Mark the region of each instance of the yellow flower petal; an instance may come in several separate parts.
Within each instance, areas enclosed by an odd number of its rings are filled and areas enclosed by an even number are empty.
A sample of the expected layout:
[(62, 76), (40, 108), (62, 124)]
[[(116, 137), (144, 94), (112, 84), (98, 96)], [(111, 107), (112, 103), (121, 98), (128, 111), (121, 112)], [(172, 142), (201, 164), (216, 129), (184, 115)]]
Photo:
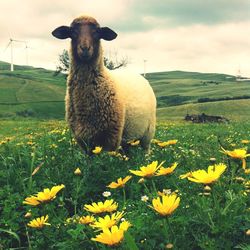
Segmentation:
[(161, 215), (164, 216), (168, 216), (172, 214), (176, 209), (179, 205), (180, 201), (180, 198), (175, 194), (172, 194), (168, 195), (162, 195), (160, 199), (160, 197), (158, 197), (152, 200), (153, 209)]
[(107, 187), (115, 189), (116, 188), (120, 188), (125, 186), (126, 182), (130, 180), (132, 177), (133, 176), (126, 176), (124, 179), (120, 178), (116, 181), (118, 182), (111, 182)]
[(221, 164), (216, 164), (212, 166), (209, 166), (207, 171), (203, 170), (201, 170), (193, 171), (191, 177), (187, 176), (188, 180), (198, 183), (209, 184), (214, 182), (217, 181), (217, 180), (226, 169), (227, 168), (226, 165), (219, 163)]

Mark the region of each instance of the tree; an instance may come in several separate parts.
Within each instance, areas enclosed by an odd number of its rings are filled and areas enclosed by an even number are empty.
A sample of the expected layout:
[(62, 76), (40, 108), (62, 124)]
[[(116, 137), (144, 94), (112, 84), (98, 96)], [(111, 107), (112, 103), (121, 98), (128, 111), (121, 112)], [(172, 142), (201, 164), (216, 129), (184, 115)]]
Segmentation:
[(70, 64), (69, 56), (68, 51), (64, 49), (62, 53), (62, 54), (59, 55), (59, 63), (56, 68), (56, 70), (54, 74), (56, 76), (60, 73), (66, 73), (64, 74), (68, 75)]
[[(126, 67), (129, 62), (129, 61), (128, 57), (123, 57), (118, 59), (118, 57), (117, 53), (113, 53), (113, 55), (108, 57), (104, 57), (104, 64), (108, 69), (113, 70), (123, 67)], [(67, 76), (69, 71), (70, 63), (69, 55), (68, 51), (64, 49), (62, 53), (62, 54), (59, 55), (59, 62), (56, 68), (56, 70), (54, 74), (56, 77), (59, 73), (63, 73)]]
[(129, 61), (128, 57), (123, 57), (118, 59), (118, 56), (116, 52), (111, 55), (108, 56), (110, 57), (104, 57), (104, 64), (108, 69), (113, 70), (123, 67), (126, 67), (129, 62)]

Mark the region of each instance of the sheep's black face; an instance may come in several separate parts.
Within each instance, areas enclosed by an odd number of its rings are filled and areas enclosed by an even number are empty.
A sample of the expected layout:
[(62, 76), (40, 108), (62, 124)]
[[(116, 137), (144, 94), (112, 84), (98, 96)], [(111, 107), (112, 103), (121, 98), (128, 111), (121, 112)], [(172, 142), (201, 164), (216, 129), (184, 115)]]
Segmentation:
[(86, 62), (93, 59), (94, 58), (96, 58), (99, 53), (100, 38), (100, 34), (99, 32), (100, 28), (98, 24), (90, 23), (74, 23), (74, 21), (71, 27), (72, 51), (74, 55), (79, 61)]
[(108, 40), (109, 41), (115, 39), (117, 35), (114, 31), (107, 27), (101, 28), (95, 19), (91, 17), (83, 16), (75, 19), (72, 23), (70, 27), (66, 26), (61, 26), (56, 29), (51, 33), (56, 37), (60, 39), (72, 38), (72, 51), (74, 58), (81, 62), (88, 62), (98, 57), (100, 44), (100, 39)]

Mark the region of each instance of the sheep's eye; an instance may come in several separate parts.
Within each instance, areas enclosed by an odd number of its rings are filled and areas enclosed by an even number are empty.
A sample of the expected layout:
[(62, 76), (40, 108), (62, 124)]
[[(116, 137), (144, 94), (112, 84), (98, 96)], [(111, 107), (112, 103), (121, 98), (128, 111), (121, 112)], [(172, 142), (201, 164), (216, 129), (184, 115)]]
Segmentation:
[(89, 27), (94, 30), (96, 29), (96, 25), (92, 23), (91, 24), (90, 22)]
[(77, 29), (72, 29), (71, 33), (71, 37), (74, 39), (78, 37), (78, 33), (79, 33)]

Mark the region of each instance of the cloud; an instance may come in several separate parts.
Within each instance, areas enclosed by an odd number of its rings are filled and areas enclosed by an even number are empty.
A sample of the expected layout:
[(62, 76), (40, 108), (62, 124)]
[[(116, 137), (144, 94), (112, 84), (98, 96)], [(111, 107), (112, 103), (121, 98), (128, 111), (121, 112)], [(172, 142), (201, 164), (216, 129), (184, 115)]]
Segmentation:
[[(250, 65), (248, 58), (250, 46), (249, 38), (250, 30), (250, 0), (210, 0), (206, 1), (196, 0), (149, 0), (145, 1), (139, 0), (56, 0), (52, 2), (44, 0), (17, 0), (0, 1), (1, 14), (0, 19), (0, 60), (10, 61), (10, 50), (3, 52), (10, 38), (29, 41), (29, 60), (30, 64), (47, 68), (55, 68), (59, 53), (69, 46), (69, 40), (58, 40), (51, 36), (52, 30), (61, 25), (69, 25), (74, 18), (85, 13), (92, 15), (99, 21), (102, 26), (108, 26), (118, 32), (118, 38), (111, 42), (102, 42), (106, 51), (117, 51), (121, 57), (128, 56), (131, 60), (129, 67), (137, 71), (143, 72), (144, 59), (147, 59), (147, 71), (181, 70), (221, 72), (234, 74), (240, 65), (242, 72), (249, 73)], [(14, 43), (14, 63), (26, 64), (24, 44)]]
[(131, 7), (129, 15), (120, 19), (121, 21), (118, 25), (122, 31), (128, 32), (142, 30), (149, 30), (153, 28), (175, 27), (192, 25), (197, 24), (212, 25), (234, 21), (239, 22), (247, 20), (250, 20), (250, 1), (246, 0), (211, 0), (207, 1), (193, 0), (149, 0), (145, 1), (141, 0), (136, 0)]
[(137, 70), (143, 71), (143, 60), (147, 59), (147, 66), (150, 71), (155, 71), (174, 70), (183, 69), (181, 70), (227, 73), (235, 74), (240, 64), (243, 72), (248, 73), (250, 66), (248, 56), (250, 53), (250, 40), (248, 39), (249, 33), (250, 21), (248, 22), (220, 24), (216, 26), (204, 25), (194, 25), (185, 27), (158, 29), (145, 32), (139, 32), (131, 34), (125, 33), (118, 38), (115, 45), (122, 53), (126, 53), (138, 67)]

